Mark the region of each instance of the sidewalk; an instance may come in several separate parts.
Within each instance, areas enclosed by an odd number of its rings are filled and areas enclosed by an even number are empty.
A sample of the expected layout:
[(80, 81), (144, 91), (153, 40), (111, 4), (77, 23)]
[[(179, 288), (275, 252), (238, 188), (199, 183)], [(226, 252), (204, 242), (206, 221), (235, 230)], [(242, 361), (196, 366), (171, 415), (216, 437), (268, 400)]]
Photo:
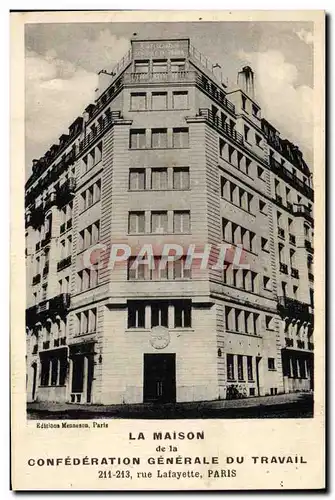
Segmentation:
[(310, 393), (292, 393), (273, 396), (256, 397), (234, 400), (221, 400), (198, 402), (172, 403), (156, 404), (145, 403), (135, 404), (99, 405), (60, 403), (55, 403), (35, 402), (27, 404), (27, 410), (32, 418), (47, 417), (56, 418), (79, 417), (86, 418), (162, 418), (165, 416), (168, 418), (182, 418), (202, 416), (205, 418), (222, 412), (222, 416), (227, 411), (249, 409), (260, 409), (268, 407), (282, 408), (290, 406), (303, 407), (312, 407), (313, 401), (313, 395)]

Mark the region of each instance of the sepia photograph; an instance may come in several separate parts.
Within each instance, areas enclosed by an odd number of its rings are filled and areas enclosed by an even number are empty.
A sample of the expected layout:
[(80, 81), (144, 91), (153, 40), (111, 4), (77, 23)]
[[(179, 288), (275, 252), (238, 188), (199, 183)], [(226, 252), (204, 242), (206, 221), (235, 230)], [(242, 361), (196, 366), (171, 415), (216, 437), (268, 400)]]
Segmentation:
[(313, 39), (313, 22), (200, 22), (184, 23), (42, 23), (25, 25), (25, 135), (26, 387), (28, 419), (173, 418), (313, 418), (314, 332)]

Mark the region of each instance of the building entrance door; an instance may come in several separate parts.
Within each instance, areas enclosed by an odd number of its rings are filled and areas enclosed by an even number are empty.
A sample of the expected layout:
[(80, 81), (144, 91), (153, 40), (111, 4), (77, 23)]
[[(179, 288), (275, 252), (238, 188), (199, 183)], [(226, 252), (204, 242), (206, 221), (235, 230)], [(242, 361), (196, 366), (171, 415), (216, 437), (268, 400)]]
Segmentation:
[(144, 402), (155, 402), (159, 403), (176, 401), (176, 371), (175, 354), (144, 354), (144, 377), (143, 398)]
[(70, 351), (70, 358), (72, 361), (72, 370), (71, 391), (70, 398), (73, 403), (92, 403), (92, 387), (94, 376), (94, 356), (93, 343), (89, 344), (83, 344), (76, 346), (71, 346)]
[(32, 398), (33, 402), (35, 400), (36, 390), (37, 371), (37, 365), (35, 362), (32, 366), (33, 374), (32, 392)]

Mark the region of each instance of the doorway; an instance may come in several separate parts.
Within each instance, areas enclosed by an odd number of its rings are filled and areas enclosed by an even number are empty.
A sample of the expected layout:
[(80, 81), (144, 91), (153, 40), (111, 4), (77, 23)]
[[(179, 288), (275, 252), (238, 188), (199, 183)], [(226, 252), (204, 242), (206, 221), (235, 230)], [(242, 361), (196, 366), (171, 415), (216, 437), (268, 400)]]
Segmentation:
[(154, 402), (159, 403), (172, 402), (176, 402), (176, 365), (175, 354), (144, 354), (144, 373), (143, 396), (143, 402)]
[(37, 365), (35, 362), (32, 366), (33, 371), (33, 375), (32, 392), (32, 401), (36, 400), (35, 399), (36, 393), (36, 389), (37, 371)]

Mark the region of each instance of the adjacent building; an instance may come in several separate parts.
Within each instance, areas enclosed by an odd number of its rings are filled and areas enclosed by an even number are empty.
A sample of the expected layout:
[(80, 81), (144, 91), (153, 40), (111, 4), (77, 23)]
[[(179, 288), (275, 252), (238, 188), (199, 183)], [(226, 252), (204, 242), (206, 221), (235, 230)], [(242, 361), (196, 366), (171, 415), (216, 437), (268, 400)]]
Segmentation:
[[(27, 400), (99, 404), (208, 400), (313, 390), (313, 198), (312, 175), (298, 147), (287, 140), (263, 117), (254, 94), (254, 73), (248, 65), (238, 73), (236, 88), (231, 88), (223, 79), (219, 65), (211, 63), (184, 38), (164, 40), (132, 40), (130, 51), (112, 71), (101, 71), (95, 99), (41, 159), (33, 161), (32, 173), (26, 184), (26, 284)], [(90, 248), (102, 259), (98, 249), (104, 248), (106, 256), (115, 243), (131, 247), (131, 255), (113, 267), (107, 265), (87, 266), (84, 256)], [(243, 245), (244, 267), (235, 265), (229, 257), (223, 269), (214, 265), (223, 242), (234, 248)], [(208, 243), (212, 247), (208, 265), (187, 267), (185, 258), (191, 244), (200, 253)], [(160, 269), (161, 249), (164, 244), (179, 244), (185, 251), (184, 257)], [(146, 244), (153, 245), (155, 266), (152, 270), (147, 265), (131, 266), (137, 251)]]

